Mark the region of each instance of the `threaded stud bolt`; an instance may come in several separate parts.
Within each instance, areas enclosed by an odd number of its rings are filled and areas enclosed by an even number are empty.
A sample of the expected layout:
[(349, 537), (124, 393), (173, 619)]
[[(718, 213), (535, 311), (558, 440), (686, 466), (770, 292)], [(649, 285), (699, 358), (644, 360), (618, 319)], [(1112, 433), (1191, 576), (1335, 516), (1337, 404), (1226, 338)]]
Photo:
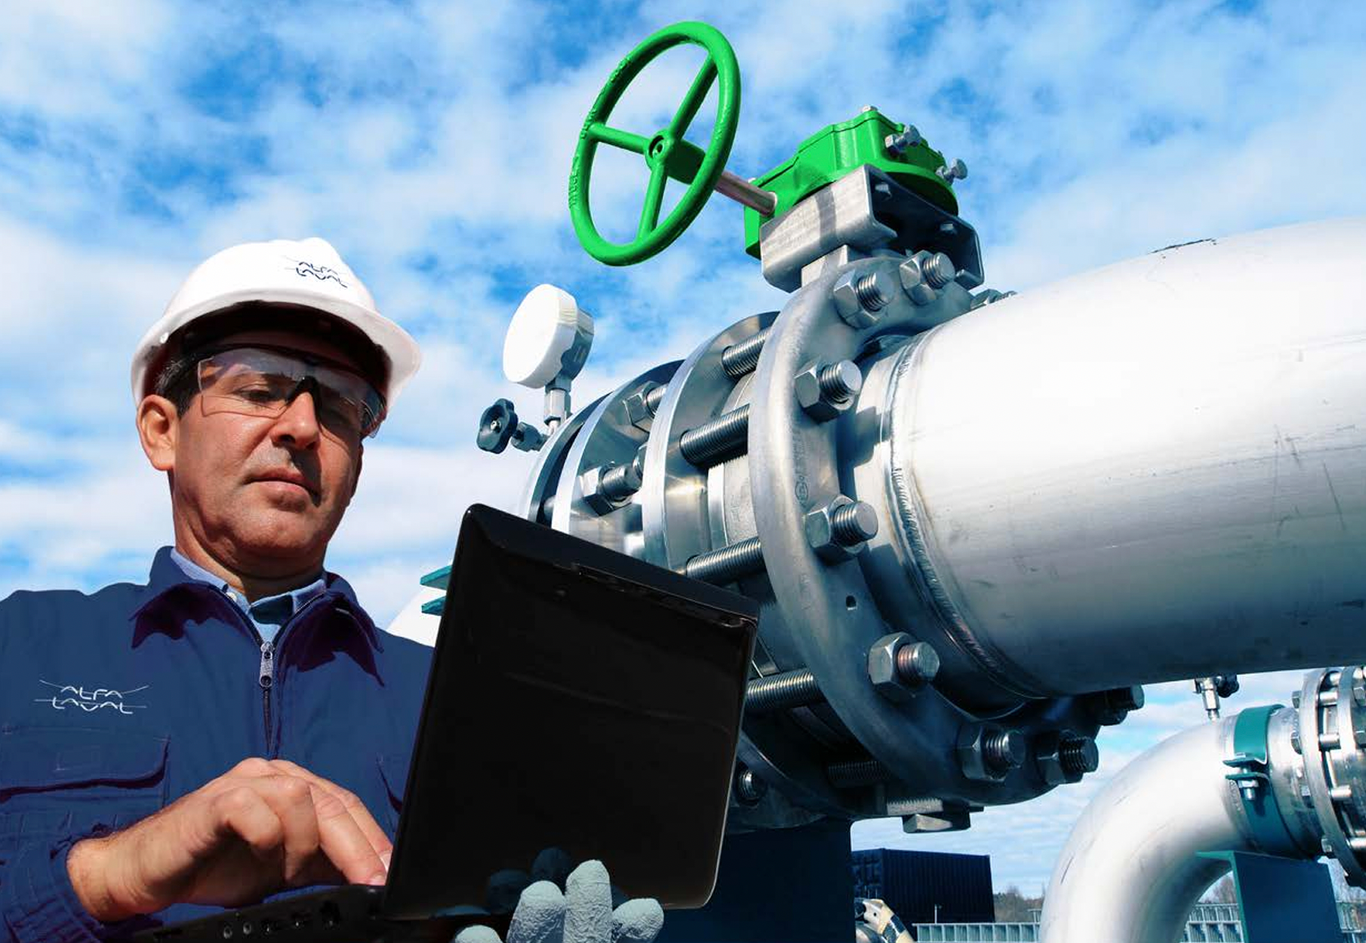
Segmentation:
[(1095, 772), (1098, 768), (1099, 762), (1098, 748), (1093, 738), (1087, 737), (1079, 737), (1063, 741), (1059, 746), (1059, 761), (1064, 771), (1070, 775), (1082, 775)]
[(866, 541), (877, 535), (878, 527), (876, 513), (869, 503), (861, 501), (856, 501), (834, 510), (831, 519), (831, 533), (835, 543), (847, 548)]
[(745, 404), (732, 412), (726, 413), (683, 433), (680, 439), (680, 449), (685, 459), (699, 468), (705, 469), (746, 452), (748, 441), (749, 404)]
[(998, 771), (1003, 771), (1018, 768), (1023, 764), (1026, 754), (1026, 744), (1023, 736), (1019, 731), (1006, 730), (989, 733), (984, 739), (982, 745), (983, 759), (989, 767)]
[(761, 571), (766, 567), (759, 538), (753, 537), (718, 549), (697, 555), (689, 559), (682, 569), (682, 573), (689, 577), (716, 584), (730, 583), (744, 577)]
[(936, 290), (942, 288), (953, 282), (957, 275), (957, 271), (949, 256), (941, 252), (936, 252), (923, 259), (921, 263), (922, 270), (926, 283)]

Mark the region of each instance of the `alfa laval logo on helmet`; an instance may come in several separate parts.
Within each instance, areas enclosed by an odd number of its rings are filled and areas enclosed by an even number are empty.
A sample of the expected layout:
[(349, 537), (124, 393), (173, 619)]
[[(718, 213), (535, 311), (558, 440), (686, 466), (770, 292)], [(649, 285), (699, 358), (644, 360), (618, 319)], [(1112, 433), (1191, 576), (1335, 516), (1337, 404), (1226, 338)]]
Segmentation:
[(335, 281), (343, 288), (348, 287), (336, 271), (328, 267), (315, 265), (306, 261), (297, 261), (295, 269), (296, 273), (302, 277), (310, 275), (322, 281), (330, 279)]

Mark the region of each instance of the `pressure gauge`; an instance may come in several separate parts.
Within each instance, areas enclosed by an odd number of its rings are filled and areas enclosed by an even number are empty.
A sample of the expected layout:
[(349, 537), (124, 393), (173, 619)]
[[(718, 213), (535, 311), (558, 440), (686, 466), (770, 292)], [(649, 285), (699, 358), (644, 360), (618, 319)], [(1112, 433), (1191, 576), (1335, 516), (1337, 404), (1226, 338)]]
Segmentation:
[(520, 303), (507, 330), (503, 354), (503, 369), (508, 380), (527, 387), (566, 386), (582, 369), (591, 347), (594, 329), (592, 317), (580, 308), (572, 294), (550, 284), (541, 284), (531, 290)]

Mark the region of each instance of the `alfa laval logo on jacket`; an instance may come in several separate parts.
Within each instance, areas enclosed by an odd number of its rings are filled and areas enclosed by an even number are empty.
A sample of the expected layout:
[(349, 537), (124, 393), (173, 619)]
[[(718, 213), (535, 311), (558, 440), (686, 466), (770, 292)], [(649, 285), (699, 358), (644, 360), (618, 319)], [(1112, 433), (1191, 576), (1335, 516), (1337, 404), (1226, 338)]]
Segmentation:
[(125, 703), (126, 696), (147, 689), (151, 685), (145, 685), (126, 691), (103, 688), (95, 688), (88, 691), (82, 686), (59, 685), (39, 678), (41, 683), (55, 690), (50, 697), (35, 698), (35, 702), (50, 704), (55, 710), (64, 710), (76, 708), (88, 713), (108, 708), (122, 714), (132, 714), (135, 709), (145, 709), (147, 705)]
[(300, 260), (296, 264), (296, 273), (302, 277), (309, 275), (323, 281), (330, 279), (335, 281), (343, 288), (348, 287), (336, 271), (328, 267), (315, 265), (309, 262)]

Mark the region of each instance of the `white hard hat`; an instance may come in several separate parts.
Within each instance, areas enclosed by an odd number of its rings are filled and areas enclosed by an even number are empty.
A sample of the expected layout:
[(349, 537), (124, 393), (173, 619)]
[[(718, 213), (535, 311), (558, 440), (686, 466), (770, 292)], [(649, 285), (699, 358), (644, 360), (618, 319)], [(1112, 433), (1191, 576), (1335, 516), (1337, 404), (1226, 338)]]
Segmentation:
[(148, 376), (172, 336), (195, 320), (247, 301), (297, 305), (320, 311), (354, 327), (371, 342), (387, 362), (388, 376), (383, 392), (389, 405), (416, 371), (422, 358), (416, 341), (397, 324), (378, 313), (371, 294), (328, 242), (313, 236), (300, 241), (284, 240), (241, 244), (222, 250), (198, 266), (178, 289), (162, 316), (141, 339), (133, 357), (131, 379), (135, 402), (140, 402), (155, 377)]

